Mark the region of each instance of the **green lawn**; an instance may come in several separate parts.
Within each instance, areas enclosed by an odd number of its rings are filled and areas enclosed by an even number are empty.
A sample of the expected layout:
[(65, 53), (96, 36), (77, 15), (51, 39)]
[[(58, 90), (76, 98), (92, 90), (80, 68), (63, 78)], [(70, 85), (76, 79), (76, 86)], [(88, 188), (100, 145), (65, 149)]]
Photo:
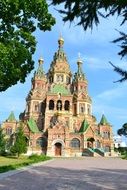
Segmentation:
[(29, 157), (23, 156), (18, 157), (20, 158), (12, 157), (4, 157), (0, 156), (0, 173), (6, 172), (10, 170), (14, 170), (21, 167), (30, 165), (31, 164), (40, 162), (48, 160), (52, 159), (51, 158), (44, 155), (40, 155), (40, 156), (37, 155), (33, 155)]
[(22, 163), (26, 162), (30, 162), (29, 161), (28, 157), (23, 156), (18, 158), (18, 159), (14, 157), (4, 157), (0, 156), (0, 168), (2, 166), (13, 165)]

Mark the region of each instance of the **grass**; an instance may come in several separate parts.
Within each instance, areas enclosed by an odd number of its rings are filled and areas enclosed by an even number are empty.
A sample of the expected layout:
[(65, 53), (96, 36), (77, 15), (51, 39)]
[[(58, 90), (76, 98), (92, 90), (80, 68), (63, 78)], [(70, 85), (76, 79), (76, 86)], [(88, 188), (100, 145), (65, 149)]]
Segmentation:
[(26, 156), (22, 156), (17, 159), (16, 157), (2, 157), (1, 155), (0, 160), (0, 173), (6, 172), (8, 171), (17, 169), (22, 167), (25, 166), (31, 165), (31, 164), (40, 162), (48, 160), (52, 159), (51, 158), (44, 155), (32, 155), (28, 157)]
[(127, 152), (125, 153), (121, 156), (123, 158), (121, 159), (126, 159), (127, 161)]

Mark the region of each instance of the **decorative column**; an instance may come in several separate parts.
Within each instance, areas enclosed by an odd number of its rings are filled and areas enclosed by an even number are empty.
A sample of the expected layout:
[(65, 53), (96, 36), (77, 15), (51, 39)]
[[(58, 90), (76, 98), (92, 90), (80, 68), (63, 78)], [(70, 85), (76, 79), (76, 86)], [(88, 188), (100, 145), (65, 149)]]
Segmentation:
[(79, 115), (79, 102), (77, 102), (77, 115)]
[(69, 113), (70, 112), (72, 112), (72, 103), (70, 103)]
[(49, 102), (47, 100), (46, 105), (46, 110), (49, 110)]
[(57, 110), (56, 107), (57, 103), (58, 102), (54, 101), (54, 108), (55, 112)]
[(62, 111), (65, 111), (64, 107), (65, 103), (65, 101), (62, 101)]

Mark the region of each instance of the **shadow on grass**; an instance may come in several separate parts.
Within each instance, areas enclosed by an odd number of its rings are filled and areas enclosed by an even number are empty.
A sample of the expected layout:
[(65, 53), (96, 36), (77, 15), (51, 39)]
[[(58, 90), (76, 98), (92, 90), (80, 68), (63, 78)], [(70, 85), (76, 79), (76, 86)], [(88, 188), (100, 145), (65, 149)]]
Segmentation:
[(24, 162), (26, 163), (21, 163), (13, 165), (0, 166), (0, 173), (2, 173), (12, 170), (14, 170), (21, 167), (26, 166), (27, 166), (33, 163), (34, 162)]
[[(8, 171), (17, 169), (21, 167), (28, 166), (32, 164), (41, 162), (46, 161), (52, 159), (50, 157), (44, 156), (33, 155), (29, 157), (28, 158), (27, 162), (25, 159), (24, 162), (20, 163), (7, 165), (3, 166), (0, 166), (0, 173), (3, 173)], [(19, 160), (17, 159), (19, 158), (15, 157), (10, 156), (12, 157), (5, 157), (7, 158), (11, 158)]]

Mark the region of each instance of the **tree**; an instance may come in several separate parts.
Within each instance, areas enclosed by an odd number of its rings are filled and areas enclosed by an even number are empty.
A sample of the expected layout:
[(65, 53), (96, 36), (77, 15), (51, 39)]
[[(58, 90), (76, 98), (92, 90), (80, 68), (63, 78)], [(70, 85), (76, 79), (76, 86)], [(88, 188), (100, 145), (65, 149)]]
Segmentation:
[(117, 131), (118, 135), (122, 136), (120, 135), (122, 135), (126, 137), (127, 137), (127, 123), (126, 123), (121, 127), (123, 128), (121, 128)]
[(32, 55), (34, 54), (36, 47), (36, 41), (33, 32), (38, 28), (43, 31), (50, 30), (53, 25), (55, 24), (55, 20), (52, 16), (48, 11), (48, 6), (45, 0), (8, 0), (1, 0), (0, 3), (0, 91), (4, 91), (11, 86), (15, 84), (19, 81), (23, 83), (26, 77), (34, 67), (34, 62), (32, 59)]
[(24, 134), (22, 124), (18, 129), (17, 133), (15, 135), (14, 145), (12, 146), (10, 150), (13, 154), (17, 154), (19, 158), (19, 156), (23, 153), (26, 153), (27, 151), (27, 145), (26, 138)]
[[(56, 6), (57, 5), (64, 4), (64, 9), (62, 10), (57, 10), (62, 14), (63, 18), (63, 21), (66, 22), (68, 21), (71, 22), (75, 21), (77, 18), (77, 25), (81, 25), (86, 31), (88, 28), (93, 29), (94, 24), (95, 25), (97, 26), (100, 22), (100, 17), (107, 18), (107, 17), (117, 15), (117, 16), (122, 18), (121, 26), (122, 25), (124, 25), (127, 21), (127, 0), (95, 0), (52, 0), (52, 4)], [(119, 38), (114, 40), (113, 42), (115, 43), (119, 42), (121, 43), (120, 48), (121, 46), (121, 50), (118, 54), (123, 57), (126, 56), (127, 56), (127, 34), (123, 32), (119, 32), (120, 36)], [(111, 63), (111, 64), (116, 72), (120, 74), (123, 77), (119, 80), (115, 82), (122, 82), (126, 80), (127, 80), (127, 71), (115, 66), (115, 65)]]
[(5, 152), (5, 150), (6, 142), (4, 137), (6, 136), (3, 134), (3, 130), (4, 129), (0, 128), (0, 155), (3, 155)]

